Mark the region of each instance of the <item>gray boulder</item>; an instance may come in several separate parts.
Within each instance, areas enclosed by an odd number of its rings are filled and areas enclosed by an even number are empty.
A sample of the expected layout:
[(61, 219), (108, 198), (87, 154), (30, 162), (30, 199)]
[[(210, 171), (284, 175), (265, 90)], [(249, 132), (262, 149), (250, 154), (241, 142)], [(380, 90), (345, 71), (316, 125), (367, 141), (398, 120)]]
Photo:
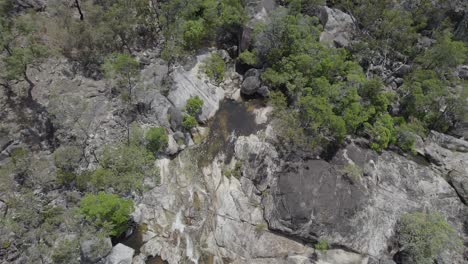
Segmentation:
[(134, 251), (135, 250), (120, 243), (115, 246), (112, 249), (111, 253), (107, 256), (105, 264), (131, 264), (134, 252)]
[(455, 170), (449, 173), (447, 177), (448, 182), (449, 182), (456, 191), (463, 203), (468, 205), (468, 175), (459, 171)]
[(258, 94), (264, 97), (267, 97), (268, 96), (270, 91), (268, 87), (266, 86), (261, 86), (257, 91)]
[(250, 76), (250, 77), (245, 78), (243, 82), (242, 81), (241, 92), (242, 93), (246, 95), (252, 95), (256, 93), (259, 89), (261, 86), (261, 82), (259, 78), (254, 76)]
[(251, 68), (253, 69), (249, 69), (244, 75), (244, 78), (251, 77), (255, 77), (259, 78), (261, 74), (261, 71), (259, 69)]
[(320, 21), (324, 27), (324, 31), (320, 34), (320, 41), (331, 45), (337, 47), (345, 47), (349, 46), (352, 39), (353, 32), (355, 28), (354, 23), (354, 19), (349, 15), (337, 9), (332, 9), (326, 6), (321, 8), (320, 13)]
[(80, 249), (81, 263), (86, 264), (92, 264), (97, 263), (103, 259), (108, 255), (112, 248), (111, 238), (100, 239), (96, 238), (96, 239), (85, 240), (80, 243)]
[(170, 124), (171, 128), (175, 131), (177, 131), (181, 129), (182, 127), (183, 116), (181, 111), (175, 107), (171, 106), (168, 110), (168, 117)]
[(254, 69), (249, 69), (244, 75), (244, 81), (242, 82), (241, 89), (241, 93), (247, 95), (259, 94), (259, 95), (263, 96), (267, 96), (269, 93), (269, 88), (266, 86), (262, 86), (262, 83), (260, 79), (261, 71), (257, 69), (252, 68)]
[(168, 145), (165, 152), (166, 152), (167, 155), (173, 155), (177, 153), (179, 148), (179, 147), (176, 141), (173, 136), (174, 135), (169, 135), (168, 138)]
[(462, 79), (467, 80), (468, 80), (468, 65), (460, 65), (459, 67), (458, 65), (456, 72), (456, 76)]

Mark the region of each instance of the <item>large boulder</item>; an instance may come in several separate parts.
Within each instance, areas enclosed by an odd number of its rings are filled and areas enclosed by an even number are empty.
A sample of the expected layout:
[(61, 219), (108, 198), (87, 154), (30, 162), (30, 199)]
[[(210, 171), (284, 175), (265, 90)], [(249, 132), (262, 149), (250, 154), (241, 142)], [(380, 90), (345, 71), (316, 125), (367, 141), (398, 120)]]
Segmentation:
[(350, 45), (355, 27), (353, 19), (350, 15), (345, 13), (340, 10), (330, 8), (325, 6), (320, 9), (320, 21), (324, 27), (324, 31), (320, 34), (320, 41), (331, 45), (337, 47), (347, 47)]
[(182, 124), (183, 118), (182, 113), (178, 108), (171, 106), (168, 110), (168, 112), (167, 112), (170, 125), (171, 128), (175, 131), (181, 130), (182, 128)]
[(134, 251), (135, 250), (120, 243), (115, 246), (112, 249), (111, 253), (107, 256), (105, 264), (132, 264), (132, 261), (134, 253)]
[(248, 95), (252, 95), (256, 93), (260, 88), (261, 86), (261, 82), (259, 78), (254, 76), (250, 76), (252, 77), (248, 77), (242, 82), (241, 91), (242, 93)]
[(244, 75), (244, 81), (242, 82), (241, 89), (241, 93), (247, 95), (252, 95), (256, 94), (266, 97), (269, 93), (269, 88), (266, 86), (262, 85), (261, 78), (260, 80), (261, 71), (257, 69), (249, 69)]
[(460, 198), (464, 204), (468, 205), (468, 176), (467, 174), (460, 171), (454, 170), (447, 175), (447, 179), (449, 183), (450, 184), (451, 184), (456, 191)]

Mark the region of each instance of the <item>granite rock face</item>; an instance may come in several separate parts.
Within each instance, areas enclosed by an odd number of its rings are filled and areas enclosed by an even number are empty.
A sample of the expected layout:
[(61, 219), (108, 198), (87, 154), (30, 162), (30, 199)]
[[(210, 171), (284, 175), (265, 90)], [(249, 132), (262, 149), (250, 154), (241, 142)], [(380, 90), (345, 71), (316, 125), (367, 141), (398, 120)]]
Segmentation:
[(206, 121), (215, 114), (219, 107), (219, 103), (224, 97), (224, 90), (221, 88), (214, 85), (201, 75), (200, 74), (200, 67), (205, 59), (209, 56), (207, 54), (197, 56), (197, 62), (194, 67), (189, 70), (187, 70), (182, 67), (175, 68), (172, 77), (174, 84), (167, 97), (170, 102), (176, 107), (180, 109), (184, 108), (187, 100), (196, 96), (200, 97), (204, 101), (202, 112), (199, 117), (201, 121)]
[[(422, 211), (439, 212), (447, 217), (448, 221), (458, 230), (460, 236), (466, 239), (462, 223), (466, 217), (466, 208), (458, 196), (464, 196), (466, 187), (461, 174), (452, 175), (453, 186), (461, 190), (457, 191), (445, 180), (445, 175), (435, 165), (419, 164), (393, 152), (383, 152), (381, 155), (352, 143), (337, 152), (332, 161), (316, 160), (288, 160), (271, 149), (266, 152), (247, 152), (243, 154), (247, 165), (243, 167), (244, 176), (253, 178), (256, 185), (260, 190), (265, 190), (262, 201), (265, 209), (264, 216), (270, 228), (288, 236), (310, 241), (325, 239), (330, 243), (376, 259), (389, 259), (397, 250), (392, 239), (397, 221), (404, 212)], [(464, 144), (453, 138), (449, 145), (446, 139), (438, 141), (454, 149), (463, 149)], [(450, 263), (463, 263), (463, 255), (454, 255)], [(466, 169), (468, 160), (465, 156), (457, 161)], [(256, 144), (254, 139), (250, 138), (244, 145)], [(446, 157), (453, 158), (456, 153), (448, 152)], [(281, 162), (270, 162), (271, 157)]]

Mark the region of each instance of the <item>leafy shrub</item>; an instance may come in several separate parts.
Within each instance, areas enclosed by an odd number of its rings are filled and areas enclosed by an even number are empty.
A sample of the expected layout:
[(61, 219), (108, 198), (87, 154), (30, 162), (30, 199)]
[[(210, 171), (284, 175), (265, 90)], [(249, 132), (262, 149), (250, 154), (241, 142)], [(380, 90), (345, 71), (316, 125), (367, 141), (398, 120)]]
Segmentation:
[(394, 143), (396, 139), (395, 135), (394, 124), (393, 118), (389, 114), (385, 114), (379, 116), (372, 126), (369, 123), (365, 124), (366, 133), (369, 137), (371, 141), (371, 148), (380, 153), (382, 150), (387, 148), (390, 144)]
[(195, 48), (199, 47), (200, 44), (207, 34), (204, 23), (202, 19), (198, 19), (196, 20), (192, 20), (186, 21), (183, 27), (184, 29), (183, 38), (188, 48)]
[(123, 98), (124, 99), (130, 101), (132, 100), (133, 92), (139, 72), (139, 62), (130, 55), (121, 53), (114, 53), (107, 57), (104, 63), (101, 67), (107, 79), (115, 78), (117, 80), (117, 84)]
[(329, 246), (327, 240), (323, 239), (320, 239), (318, 243), (314, 245), (315, 249), (322, 251), (326, 251), (327, 250)]
[(353, 164), (348, 164), (343, 167), (342, 172), (348, 176), (353, 182), (358, 182), (361, 178), (363, 174), (363, 170), (359, 165)]
[(226, 65), (222, 57), (217, 53), (212, 53), (209, 57), (205, 59), (201, 68), (206, 75), (211, 79), (217, 81), (215, 82), (219, 82), (223, 81), (226, 69)]
[(400, 251), (404, 254), (407, 259), (408, 263), (423, 264), (432, 263), (434, 258), (443, 251), (449, 249), (456, 249), (460, 247), (461, 243), (454, 228), (445, 220), (443, 216), (437, 213), (433, 213), (415, 212), (402, 215), (398, 228), (398, 235), (400, 247)]
[(168, 137), (165, 129), (161, 127), (156, 127), (158, 128), (151, 128), (146, 132), (145, 137), (145, 138), (147, 142), (147, 147), (152, 153), (156, 153), (166, 148), (168, 144)]
[(97, 195), (91, 194), (86, 194), (84, 198), (80, 202), (80, 211), (86, 221), (93, 223), (96, 226), (103, 229), (113, 236), (118, 236), (128, 228), (128, 223), (130, 215), (133, 211), (133, 201), (121, 198), (114, 194), (107, 194), (103, 192), (99, 192)]
[(203, 101), (200, 97), (197, 96), (189, 98), (186, 103), (185, 110), (189, 115), (195, 117), (201, 113), (204, 102)]
[(61, 146), (55, 150), (53, 156), (54, 154), (54, 162), (56, 167), (66, 172), (73, 172), (78, 166), (82, 156), (82, 151), (79, 147), (73, 146)]
[(150, 177), (158, 177), (158, 171), (154, 164), (154, 155), (143, 146), (120, 144), (113, 147), (107, 146), (99, 159), (99, 163), (100, 167), (89, 176), (89, 182), (96, 188), (100, 190), (105, 190), (112, 187), (118, 193), (126, 194), (133, 190), (142, 191), (143, 180), (145, 176)]
[(61, 263), (76, 264), (80, 263), (79, 260), (79, 245), (77, 240), (71, 240), (67, 239), (65, 240), (60, 242), (54, 249), (51, 256), (53, 263), (57, 263), (57, 264)]
[(198, 123), (195, 117), (186, 114), (186, 115), (183, 116), (183, 120), (182, 125), (186, 130), (190, 130), (192, 128), (196, 127)]
[(254, 65), (258, 63), (258, 59), (254, 52), (248, 51), (250, 50), (246, 50), (241, 53), (240, 54), (238, 58), (242, 63), (249, 65)]

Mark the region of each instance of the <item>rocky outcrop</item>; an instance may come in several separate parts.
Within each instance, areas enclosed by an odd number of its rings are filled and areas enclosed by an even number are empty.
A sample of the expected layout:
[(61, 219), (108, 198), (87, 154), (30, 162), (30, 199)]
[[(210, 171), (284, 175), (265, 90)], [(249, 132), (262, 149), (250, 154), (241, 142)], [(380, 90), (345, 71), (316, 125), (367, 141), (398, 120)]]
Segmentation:
[[(464, 189), (456, 192), (446, 180), (443, 170), (424, 164), (419, 164), (393, 152), (384, 152), (380, 155), (351, 143), (346, 148), (339, 150), (331, 161), (302, 159), (296, 157), (290, 160), (286, 157), (278, 154), (272, 147), (267, 151), (257, 151), (258, 138), (252, 137), (239, 139), (236, 148), (244, 150), (239, 158), (245, 161), (243, 168), (243, 175), (252, 179), (258, 189), (263, 191), (262, 203), (265, 208), (264, 216), (270, 228), (286, 235), (312, 242), (323, 238), (333, 245), (366, 255), (376, 260), (390, 258), (398, 250), (392, 239), (397, 221), (404, 212), (422, 211), (441, 212), (457, 230), (462, 238), (466, 239), (463, 229), (463, 222), (466, 216), (466, 208), (458, 197), (465, 193)], [(464, 143), (458, 141), (449, 143), (446, 138), (441, 138), (440, 143), (454, 149), (463, 149)], [(454, 254), (450, 263), (463, 263), (463, 255)], [(468, 167), (466, 156), (453, 161), (464, 167)], [(465, 185), (459, 183), (460, 175), (452, 175), (457, 181), (456, 186), (463, 189)], [(455, 158), (453, 152), (447, 157)], [(248, 146), (257, 146), (249, 150)]]
[(355, 29), (354, 20), (350, 15), (345, 13), (340, 10), (330, 8), (325, 6), (320, 8), (320, 13), (319, 17), (321, 22), (324, 27), (324, 31), (320, 34), (320, 41), (331, 45), (337, 47), (348, 47), (352, 39), (353, 33)]
[(101, 239), (96, 238), (94, 239), (85, 240), (80, 243), (80, 249), (81, 263), (86, 264), (94, 264), (99, 262), (105, 258), (112, 250), (111, 238)]
[(170, 102), (176, 107), (180, 109), (184, 108), (187, 100), (196, 96), (200, 97), (204, 101), (202, 112), (199, 117), (201, 121), (206, 121), (214, 115), (219, 107), (219, 103), (224, 97), (224, 91), (223, 89), (212, 84), (200, 74), (200, 67), (205, 59), (209, 56), (207, 54), (197, 56), (197, 62), (194, 67), (189, 70), (186, 70), (182, 67), (175, 68), (172, 76), (174, 84), (167, 97)]

